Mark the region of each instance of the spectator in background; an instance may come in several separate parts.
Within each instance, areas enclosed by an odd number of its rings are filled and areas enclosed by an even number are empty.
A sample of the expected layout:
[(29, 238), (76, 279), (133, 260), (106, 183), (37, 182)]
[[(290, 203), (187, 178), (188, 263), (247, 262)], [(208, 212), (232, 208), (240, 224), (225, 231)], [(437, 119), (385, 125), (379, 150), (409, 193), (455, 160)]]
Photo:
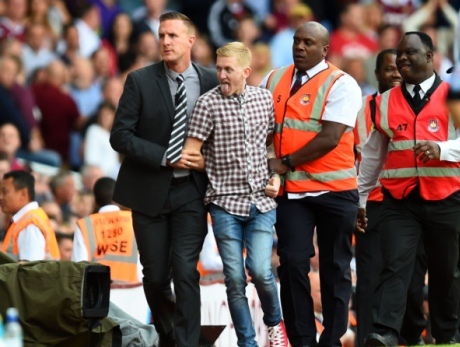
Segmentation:
[(19, 57), (14, 56), (4, 56), (0, 61), (0, 98), (1, 120), (0, 124), (11, 123), (20, 131), (20, 147), (14, 155), (28, 161), (34, 161), (53, 166), (60, 166), (61, 162), (61, 158), (57, 152), (44, 148), (44, 144), (41, 133), (36, 118), (40, 118), (40, 112), (36, 104), (31, 90), (26, 86), (21, 83), (21, 78), (19, 72), (21, 64)]
[(23, 170), (26, 168), (17, 160), (16, 154), (21, 145), (21, 141), (17, 127), (11, 123), (6, 123), (0, 126), (0, 153), (3, 153), (8, 159), (10, 166), (12, 170)]
[(98, 108), (102, 101), (102, 93), (101, 86), (95, 79), (95, 74), (94, 67), (90, 60), (85, 58), (76, 58), (73, 63), (73, 65), (70, 90), (69, 91), (70, 95), (76, 103), (81, 118), (80, 121), (80, 128), (70, 134), (70, 142), (69, 163), (71, 168), (78, 171), (83, 162), (81, 144), (82, 146), (82, 135), (81, 130), (85, 128), (90, 117), (96, 114)]
[(56, 237), (60, 254), (60, 260), (63, 261), (70, 261), (72, 256), (74, 237), (72, 233), (66, 233), (59, 231), (55, 233)]
[(68, 164), (71, 131), (81, 128), (79, 111), (75, 102), (68, 94), (65, 88), (66, 84), (68, 71), (65, 65), (60, 61), (56, 60), (49, 64), (46, 70), (45, 81), (36, 83), (31, 86), (37, 105), (41, 112), (40, 129), (45, 143), (45, 147), (57, 151), (60, 155), (63, 163)]
[(199, 34), (196, 38), (195, 42), (192, 48), (192, 61), (203, 66), (211, 68), (215, 66), (215, 57), (212, 45), (210, 43), (208, 37), (203, 35), (204, 34)]
[(68, 66), (71, 66), (76, 58), (80, 56), (80, 43), (79, 32), (75, 24), (67, 24), (63, 29), (63, 34), (62, 38), (59, 42), (57, 47), (57, 51), (61, 60)]
[(369, 31), (364, 22), (364, 10), (363, 5), (356, 3), (346, 3), (340, 12), (340, 26), (331, 33), (330, 44), (330, 48), (328, 54), (328, 61), (340, 68), (343, 68), (343, 58), (367, 58), (377, 51), (378, 47), (375, 32)]
[(82, 184), (82, 187), (81, 191), (92, 192), (93, 192), (94, 185), (96, 181), (100, 178), (104, 176), (104, 172), (102, 170), (99, 165), (83, 165), (80, 171)]
[(100, 28), (102, 38), (107, 38), (110, 32), (113, 22), (117, 15), (118, 15), (122, 12), (117, 0), (89, 0), (89, 2), (97, 6), (99, 11), (100, 19), (101, 17), (101, 23)]
[(53, 196), (54, 201), (58, 204), (61, 210), (64, 223), (72, 223), (73, 213), (71, 204), (75, 197), (77, 193), (75, 182), (72, 172), (67, 170), (61, 170), (54, 175), (49, 183), (50, 189)]
[(100, 48), (95, 51), (91, 57), (91, 61), (94, 71), (94, 81), (96, 85), (102, 86), (108, 78), (117, 75), (118, 70), (117, 65), (116, 57), (112, 56), (108, 47), (103, 44)]
[(139, 9), (133, 13), (133, 18), (135, 23), (134, 34), (136, 39), (142, 32), (146, 31), (150, 31), (154, 34), (157, 39), (159, 39), (159, 31), (160, 22), (159, 18), (163, 13), (168, 12), (167, 8), (168, 0), (144, 0), (144, 6)]
[(13, 38), (20, 40), (22, 42), (24, 41), (25, 29), (25, 22), (27, 10), (27, 0), (5, 0), (5, 8), (4, 15), (0, 19), (0, 41)]
[(54, 50), (57, 41), (59, 37), (59, 33), (54, 31), (49, 19), (50, 5), (49, 0), (29, 0), (29, 4), (27, 14), (26, 22), (26, 26), (29, 26), (33, 24), (41, 24), (44, 29), (44, 42), (43, 47), (52, 50)]
[(236, 32), (238, 28), (240, 20), (246, 17), (253, 17), (254, 13), (252, 9), (245, 4), (244, 0), (217, 0), (211, 7), (208, 16), (208, 25), (210, 38), (211, 42), (215, 48), (219, 47), (236, 40)]
[(156, 62), (160, 61), (160, 52), (158, 39), (156, 37), (153, 33), (149, 31), (144, 32), (139, 34), (136, 41), (134, 46), (135, 58), (140, 60), (144, 66), (146, 66)]
[(20, 136), (20, 145), (23, 144), (26, 148), (29, 144), (30, 136), (30, 129), (19, 107), (15, 102), (12, 91), (13, 86), (16, 82), (18, 67), (17, 61), (12, 57), (6, 56), (0, 58), (0, 124), (11, 123), (15, 125), (19, 132)]
[(299, 0), (272, 0), (271, 12), (264, 19), (264, 26), (271, 36), (291, 26), (290, 21), (289, 15), (292, 11), (295, 6), (302, 2)]
[(252, 48), (252, 59), (251, 66), (252, 70), (251, 74), (247, 79), (248, 85), (258, 86), (264, 77), (272, 70), (271, 59), (271, 54), (270, 47), (266, 44), (261, 42), (257, 42)]
[(88, 58), (99, 48), (101, 44), (101, 40), (99, 36), (100, 24), (101, 21), (98, 7), (93, 4), (87, 3), (82, 6), (79, 15), (77, 20), (76, 18), (75, 25), (79, 34), (79, 53), (83, 58)]
[(118, 103), (123, 91), (123, 81), (118, 77), (111, 77), (103, 84), (102, 89), (102, 93), (103, 101), (111, 103), (113, 106), (117, 107)]
[(313, 19), (313, 14), (310, 8), (304, 4), (300, 3), (293, 6), (288, 14), (289, 24), (286, 28), (277, 32), (270, 41), (271, 61), (272, 66), (275, 68), (286, 66), (292, 63), (292, 38), (294, 35), (296, 28), (302, 24)]
[(247, 16), (239, 20), (238, 26), (235, 33), (236, 41), (242, 42), (246, 46), (252, 51), (254, 44), (260, 40), (262, 32), (258, 24), (253, 16)]
[(383, 11), (384, 19), (384, 23), (397, 27), (400, 31), (400, 36), (402, 33), (402, 28), (403, 24), (408, 17), (420, 6), (421, 1), (417, 0), (377, 0), (377, 2), (381, 7)]
[(84, 164), (91, 166), (99, 166), (107, 177), (116, 178), (117, 176), (120, 165), (119, 154), (113, 150), (110, 144), (110, 132), (114, 119), (116, 109), (110, 102), (103, 102), (98, 109), (96, 117), (97, 119), (96, 123), (89, 126), (84, 139)]
[(357, 82), (362, 92), (362, 95), (366, 95), (373, 94), (376, 90), (375, 88), (367, 83), (365, 70), (364, 63), (364, 58), (358, 57), (354, 57), (350, 58), (345, 58), (342, 63), (343, 67), (343, 71), (351, 75)]
[(22, 170), (12, 171), (5, 174), (1, 183), (0, 194), (0, 206), (3, 212), (12, 215), (13, 222), (8, 229), (2, 247), (2, 251), (19, 261), (29, 261), (50, 259), (59, 260), (60, 256), (56, 238), (46, 213), (40, 208), (35, 200), (34, 177), (29, 173)]
[[(387, 24), (382, 24), (377, 30), (377, 37), (378, 51), (382, 51), (388, 49), (394, 49), (397, 45), (400, 39), (400, 33), (399, 29), (395, 26)], [(366, 82), (370, 85), (377, 89), (378, 87), (378, 82), (376, 79), (374, 71), (375, 69), (375, 63), (377, 56), (378, 52), (374, 52), (370, 57), (364, 58), (364, 65), (366, 77)]]
[(131, 18), (127, 14), (123, 13), (118, 13), (114, 18), (108, 34), (106, 39), (103, 40), (103, 46), (109, 50), (110, 60), (115, 62), (115, 70), (111, 71), (112, 73), (116, 71), (117, 73), (120, 69), (120, 61), (123, 61), (131, 53), (133, 41), (133, 24)]
[[(450, 5), (448, 0), (427, 0), (424, 4), (409, 16), (404, 22), (402, 26), (404, 32), (421, 30), (419, 31), (424, 31), (423, 28), (429, 26), (434, 28), (434, 33), (430, 35), (434, 43), (436, 50), (442, 55), (448, 55), (452, 45), (454, 35), (454, 31), (458, 24), (457, 21), (457, 11)], [(439, 26), (439, 20), (440, 15), (447, 21), (448, 26)]]
[[(66, 231), (62, 216), (62, 212), (58, 204), (53, 200), (52, 199), (48, 199), (41, 202), (39, 202), (40, 207), (44, 210), (48, 217), (50, 221), (52, 227), (55, 232), (59, 231), (62, 232)], [(37, 190), (37, 182), (35, 186)]]
[(24, 66), (27, 81), (30, 82), (31, 76), (36, 69), (46, 67), (49, 63), (57, 58), (53, 50), (49, 47), (49, 43), (46, 42), (46, 32), (47, 30), (43, 23), (31, 23), (26, 28), (25, 42), (22, 48), (22, 59)]
[[(0, 208), (0, 249), (1, 249), (4, 237), (5, 237), (6, 231), (9, 225), (10, 225), (11, 217), (9, 214), (5, 214)], [(0, 152), (0, 186), (3, 179), (4, 174), (10, 171), (11, 171), (11, 166), (10, 161), (6, 154)]]

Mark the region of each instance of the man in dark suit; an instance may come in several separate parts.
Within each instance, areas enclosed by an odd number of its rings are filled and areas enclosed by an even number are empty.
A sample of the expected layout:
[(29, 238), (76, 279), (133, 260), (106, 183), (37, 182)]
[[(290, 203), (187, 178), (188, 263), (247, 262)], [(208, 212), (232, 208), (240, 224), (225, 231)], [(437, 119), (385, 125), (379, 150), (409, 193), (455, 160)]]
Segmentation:
[[(207, 180), (205, 174), (190, 169), (197, 160), (202, 160), (201, 153), (184, 151), (179, 159), (171, 159), (169, 151), (175, 119), (175, 110), (182, 104), (180, 95), (185, 84), (186, 114), (190, 115), (198, 97), (218, 84), (215, 71), (191, 64), (191, 48), (195, 40), (194, 27), (189, 18), (180, 13), (168, 12), (160, 17), (159, 37), (163, 61), (132, 72), (128, 75), (120, 101), (111, 133), (111, 144), (114, 149), (124, 155), (113, 197), (114, 201), (132, 209), (133, 225), (143, 267), (143, 284), (147, 300), (153, 315), (154, 323), (160, 335), (160, 346), (198, 346), (200, 327), (200, 298), (199, 275), (196, 269), (200, 251), (206, 234), (206, 212), (203, 201)], [(171, 287), (171, 276), (174, 281), (174, 297)]]

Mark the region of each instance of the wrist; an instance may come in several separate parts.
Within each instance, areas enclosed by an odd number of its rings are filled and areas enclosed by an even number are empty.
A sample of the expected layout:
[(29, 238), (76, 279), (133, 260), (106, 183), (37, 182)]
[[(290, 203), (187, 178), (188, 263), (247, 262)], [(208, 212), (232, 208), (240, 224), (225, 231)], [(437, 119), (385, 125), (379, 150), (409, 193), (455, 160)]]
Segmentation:
[(283, 156), (281, 159), (282, 164), (288, 168), (291, 172), (293, 172), (295, 171), (295, 167), (291, 164), (291, 155), (290, 154)]

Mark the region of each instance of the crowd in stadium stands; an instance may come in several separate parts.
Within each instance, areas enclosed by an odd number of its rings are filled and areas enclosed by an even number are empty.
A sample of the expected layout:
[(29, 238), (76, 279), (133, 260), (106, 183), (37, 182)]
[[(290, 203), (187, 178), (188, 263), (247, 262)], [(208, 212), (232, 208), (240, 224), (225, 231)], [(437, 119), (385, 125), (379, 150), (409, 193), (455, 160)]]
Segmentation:
[[(101, 176), (116, 179), (122, 158), (109, 144), (110, 132), (126, 77), (131, 71), (161, 61), (158, 32), (160, 15), (169, 11), (178, 11), (187, 15), (197, 27), (196, 40), (192, 48), (192, 60), (199, 65), (214, 68), (216, 49), (232, 41), (242, 41), (252, 52), (252, 72), (246, 82), (257, 87), (271, 69), (292, 64), (292, 40), (296, 27), (308, 21), (318, 21), (330, 31), (330, 47), (326, 59), (353, 77), (361, 88), (362, 96), (373, 94), (378, 86), (374, 72), (377, 54), (383, 50), (396, 47), (405, 31), (424, 31), (434, 42), (434, 68), (441, 79), (448, 81), (450, 77), (446, 72), (454, 64), (453, 45), (460, 0), (193, 0), (0, 0), (0, 176), (11, 170), (27, 170), (35, 176), (35, 199), (47, 214), (55, 231), (63, 260), (70, 260), (73, 236), (78, 220), (95, 212), (93, 185)], [(210, 223), (210, 231), (199, 266), (203, 281), (223, 281), (222, 264), (218, 257)], [(0, 242), (4, 238), (11, 217), (0, 211)], [(40, 163), (51, 169), (45, 172), (33, 169), (32, 163)], [(428, 325), (422, 335), (426, 343), (431, 341)], [(278, 262), (275, 243), (273, 258), (274, 275)], [(352, 297), (350, 305), (352, 331), (354, 306)], [(317, 271), (316, 258), (312, 258), (312, 271)]]

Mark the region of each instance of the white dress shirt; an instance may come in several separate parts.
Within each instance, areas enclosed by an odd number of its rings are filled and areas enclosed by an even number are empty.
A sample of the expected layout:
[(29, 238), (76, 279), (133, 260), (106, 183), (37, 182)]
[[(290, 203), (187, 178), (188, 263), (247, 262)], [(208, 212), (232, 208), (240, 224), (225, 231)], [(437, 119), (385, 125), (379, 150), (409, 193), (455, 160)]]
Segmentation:
[[(17, 243), (18, 241), (19, 260), (35, 261), (38, 260), (45, 260), (46, 252), (46, 241), (44, 236), (42, 232), (38, 227), (33, 224), (30, 224), (26, 227), (19, 233)], [(18, 222), (26, 213), (32, 210), (40, 208), (39, 207), (38, 203), (34, 201), (27, 204), (15, 214), (13, 215), (12, 219), (14, 223)]]
[[(384, 166), (388, 149), (389, 138), (378, 131), (374, 129), (364, 145), (361, 152), (362, 160), (360, 164), (358, 179), (358, 188), (360, 199), (360, 207), (365, 208), (369, 193), (374, 187)], [(440, 152), (440, 160), (454, 162), (460, 162), (460, 129), (456, 129), (456, 139), (442, 142), (434, 141), (439, 146)], [(420, 84), (420, 95), (422, 99), (427, 91), (432, 87), (435, 81), (436, 76), (435, 74)], [(413, 98), (414, 84), (406, 84), (406, 89)]]

